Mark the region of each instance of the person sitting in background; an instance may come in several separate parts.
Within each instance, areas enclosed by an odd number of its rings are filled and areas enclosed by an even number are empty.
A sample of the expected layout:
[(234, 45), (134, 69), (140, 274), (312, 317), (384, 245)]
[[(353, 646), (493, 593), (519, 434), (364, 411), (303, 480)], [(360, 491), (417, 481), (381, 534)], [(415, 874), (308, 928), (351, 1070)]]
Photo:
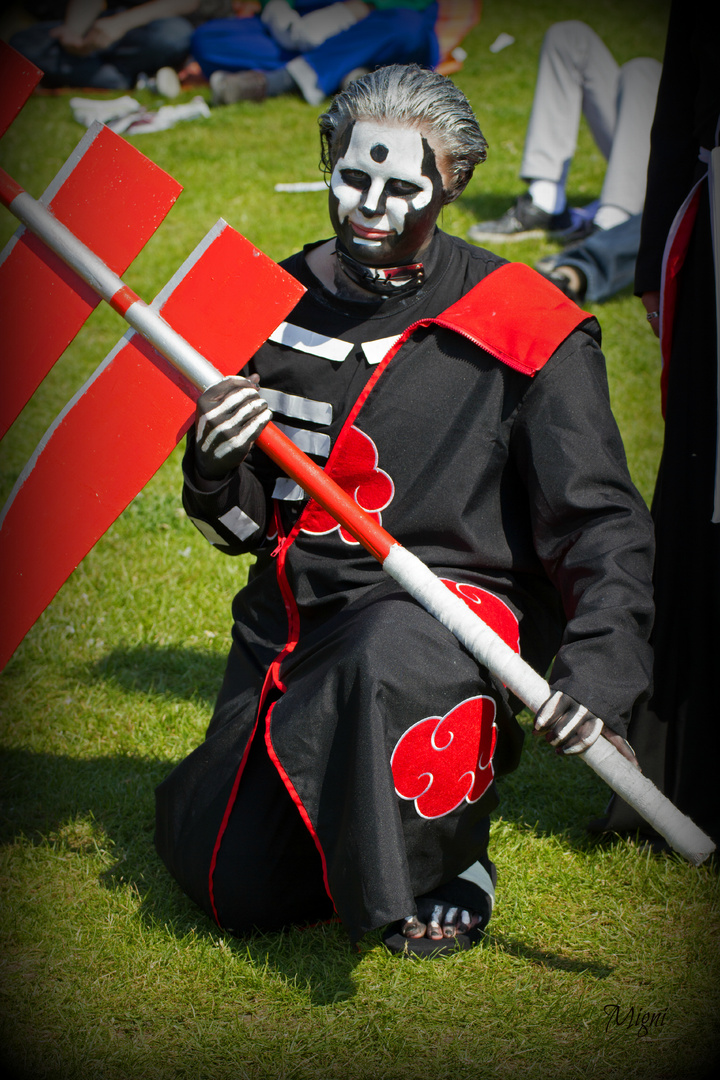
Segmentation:
[[(544, 37), (520, 175), (530, 186), (499, 219), (472, 225), (467, 236), (473, 243), (504, 242), (542, 237), (546, 232), (570, 246), (564, 251), (543, 260), (536, 268), (574, 300), (604, 300), (632, 282), (640, 234), (640, 220), (644, 202), (651, 127), (662, 65), (655, 59), (641, 56), (619, 66), (599, 36), (585, 23), (573, 20), (553, 24)], [(608, 162), (600, 196), (592, 214), (572, 214), (567, 204), (566, 181), (576, 149), (581, 112), (585, 117), (598, 147)]]
[(104, 0), (69, 0), (63, 20), (44, 21), (16, 32), (9, 41), (12, 46), (43, 71), (45, 87), (90, 87), (100, 89), (125, 90), (133, 88), (140, 73), (151, 74), (164, 67), (179, 67), (187, 55), (194, 26), (188, 17), (196, 11), (202, 0), (124, 0), (122, 6), (108, 8)]
[(416, 62), (425, 67), (436, 67), (440, 55), (435, 29), (439, 5), (433, 0), (346, 0), (339, 2), (326, 0), (268, 0), (258, 17), (213, 19), (199, 27), (192, 38), (191, 51), (211, 85), (214, 105), (231, 104), (241, 100), (259, 101), (286, 93), (300, 93), (309, 104), (317, 105), (357, 75), (383, 64)]

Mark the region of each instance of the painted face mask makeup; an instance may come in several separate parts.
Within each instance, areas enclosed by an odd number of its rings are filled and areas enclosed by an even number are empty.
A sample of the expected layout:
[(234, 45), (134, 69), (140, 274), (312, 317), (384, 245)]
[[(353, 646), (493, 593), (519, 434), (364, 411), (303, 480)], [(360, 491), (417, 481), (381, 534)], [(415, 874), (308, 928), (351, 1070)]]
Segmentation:
[(408, 264), (418, 264), (418, 257), (432, 236), (443, 201), (443, 182), (432, 148), (417, 129), (366, 120), (352, 122), (345, 131), (333, 169), (330, 185), (330, 217), (342, 249), (356, 262), (370, 268), (404, 268), (413, 276), (414, 272)]

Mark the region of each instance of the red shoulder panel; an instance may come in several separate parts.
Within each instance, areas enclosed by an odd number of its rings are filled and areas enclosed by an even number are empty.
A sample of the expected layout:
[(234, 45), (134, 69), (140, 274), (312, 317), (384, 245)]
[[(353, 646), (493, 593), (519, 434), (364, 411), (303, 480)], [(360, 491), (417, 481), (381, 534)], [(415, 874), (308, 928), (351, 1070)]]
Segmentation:
[(497, 268), (458, 301), (432, 321), (460, 333), (500, 360), (517, 370), (534, 376), (573, 330), (592, 316), (581, 309), (555, 286), (534, 270), (522, 263), (507, 263)]

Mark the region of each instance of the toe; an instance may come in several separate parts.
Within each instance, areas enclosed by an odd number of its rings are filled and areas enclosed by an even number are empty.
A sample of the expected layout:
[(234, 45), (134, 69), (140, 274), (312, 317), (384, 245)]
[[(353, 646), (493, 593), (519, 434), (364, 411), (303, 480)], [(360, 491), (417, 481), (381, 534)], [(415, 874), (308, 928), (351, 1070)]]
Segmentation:
[(426, 936), (434, 940), (440, 940), (444, 936), (442, 923), (443, 919), (443, 904), (438, 904), (433, 907), (432, 913), (427, 925)]
[(405, 918), (402, 925), (401, 932), (405, 937), (412, 938), (420, 938), (424, 936), (426, 931), (426, 924), (420, 921), (415, 914)]
[(447, 938), (453, 938), (456, 936), (458, 920), (459, 910), (456, 906), (451, 906), (446, 911), (443, 924), (443, 935)]

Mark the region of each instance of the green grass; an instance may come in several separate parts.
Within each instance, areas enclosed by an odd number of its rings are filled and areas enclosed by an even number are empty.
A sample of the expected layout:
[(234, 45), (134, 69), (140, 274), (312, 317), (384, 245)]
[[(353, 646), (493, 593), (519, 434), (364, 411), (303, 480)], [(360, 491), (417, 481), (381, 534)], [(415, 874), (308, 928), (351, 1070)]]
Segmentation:
[[(152, 843), (154, 786), (202, 737), (223, 668), (230, 621), (229, 600), (247, 573), (247, 560), (228, 560), (210, 549), (179, 510), (179, 452), (175, 452), (63, 587), (2, 674), (2, 907), (0, 914), (2, 1053), (15, 1076), (61, 1080), (385, 1078), (403, 1080), (518, 1078), (677, 1080), (704, 1076), (718, 1055), (718, 875), (622, 841), (599, 847), (586, 836), (584, 822), (602, 812), (609, 791), (583, 764), (558, 759), (530, 737), (519, 771), (502, 781), (501, 804), (493, 824), (492, 852), (499, 869), (499, 899), (485, 947), (444, 962), (425, 964), (388, 957), (375, 933), (354, 953), (337, 925), (237, 941), (223, 935), (183, 896), (157, 860)], [(134, 139), (135, 145), (185, 185), (180, 201), (126, 275), (128, 283), (149, 300), (221, 215), (276, 260), (329, 231), (323, 194), (275, 195), (274, 182), (317, 177), (316, 112), (297, 99), (215, 110), (209, 120)], [(590, 16), (580, 2), (485, 2), (483, 20), (467, 41), (469, 58), (456, 80), (472, 99), (490, 143), (490, 156), (463, 197), (445, 212), (444, 228), (461, 236), (473, 221), (501, 213), (520, 190), (517, 176), (541, 35), (554, 19)], [(625, 293), (599, 307), (613, 399), (636, 484), (650, 499), (661, 441), (657, 349), (638, 301)], [(125, 331), (120, 319), (106, 308), (96, 311), (2, 443), (3, 498), (52, 417)], [(82, 134), (64, 97), (33, 97), (0, 144), (1, 164), (32, 193), (39, 196)], [(665, 6), (646, 0), (598, 0), (591, 17), (621, 61), (642, 53), (662, 56)], [(604, 166), (584, 127), (569, 189), (578, 202), (597, 195)], [(502, 253), (531, 263), (553, 245), (516, 244)], [(494, 56), (487, 47), (502, 29), (514, 34), (517, 44)], [(1, 240), (12, 234), (14, 222), (3, 212)], [(656, 1018), (646, 1032), (634, 1021), (648, 1012)], [(606, 1006), (619, 1006), (618, 1025)]]

